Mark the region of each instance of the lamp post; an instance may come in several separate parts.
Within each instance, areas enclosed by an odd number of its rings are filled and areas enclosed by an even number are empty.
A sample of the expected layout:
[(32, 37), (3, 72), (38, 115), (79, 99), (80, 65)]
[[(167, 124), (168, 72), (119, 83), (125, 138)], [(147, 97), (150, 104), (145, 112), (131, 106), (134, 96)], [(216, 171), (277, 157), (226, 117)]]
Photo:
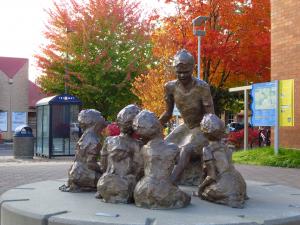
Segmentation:
[(67, 27), (66, 29), (67, 41), (66, 55), (65, 70), (64, 88), (64, 93), (67, 94), (68, 92), (67, 86), (68, 70), (69, 54), (69, 41), (68, 34), (74, 32), (73, 30)]
[(197, 62), (198, 69), (197, 73), (198, 77), (199, 80), (200, 78), (200, 71), (201, 57), (200, 59), (201, 51), (201, 36), (205, 36), (206, 33), (205, 30), (201, 30), (200, 27), (201, 26), (204, 24), (204, 29), (205, 27), (205, 23), (209, 18), (210, 17), (203, 16), (199, 16), (192, 20), (193, 28), (193, 34), (196, 36), (198, 36), (198, 64)]
[(9, 78), (8, 80), (9, 88), (9, 122), (10, 120), (9, 125), (10, 123), (9, 128), (9, 133), (11, 137), (12, 131), (12, 91), (11, 91), (13, 83), (13, 79)]

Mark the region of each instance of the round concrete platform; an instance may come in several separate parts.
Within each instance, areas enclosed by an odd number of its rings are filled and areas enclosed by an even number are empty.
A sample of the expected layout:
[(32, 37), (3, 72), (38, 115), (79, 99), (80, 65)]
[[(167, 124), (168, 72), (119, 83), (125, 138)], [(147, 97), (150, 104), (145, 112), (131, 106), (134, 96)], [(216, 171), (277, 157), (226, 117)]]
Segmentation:
[[(187, 208), (172, 210), (151, 210), (138, 208), (133, 205), (112, 204), (104, 203), (99, 200), (94, 198), (94, 193), (64, 193), (58, 190), (58, 187), (64, 183), (64, 180), (52, 180), (43, 182), (28, 184), (10, 190), (3, 194), (0, 199), (1, 213), (1, 225), (76, 225), (165, 225), (205, 225), (209, 224), (228, 225), (235, 224), (252, 225), (256, 224), (277, 225), (293, 225), (300, 224), (300, 189), (289, 188), (285, 186), (248, 181), (248, 194), (250, 198), (247, 202), (244, 209), (236, 209), (203, 201), (193, 196), (191, 204)], [(190, 193), (196, 188), (191, 188), (183, 187), (184, 190)]]

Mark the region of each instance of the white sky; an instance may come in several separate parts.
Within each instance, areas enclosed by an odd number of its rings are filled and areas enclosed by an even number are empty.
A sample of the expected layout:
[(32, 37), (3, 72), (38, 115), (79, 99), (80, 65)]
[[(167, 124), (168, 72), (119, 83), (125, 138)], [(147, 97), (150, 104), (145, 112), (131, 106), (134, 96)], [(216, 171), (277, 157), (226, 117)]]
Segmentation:
[[(52, 6), (52, 0), (0, 0), (0, 56), (28, 58), (29, 60), (29, 79), (33, 81), (37, 77), (37, 72), (34, 66), (34, 60), (33, 55), (39, 52), (39, 47), (43, 40), (42, 32), (44, 28), (44, 25), (47, 19), (47, 14), (43, 10)], [(167, 13), (173, 10), (165, 7), (162, 0), (142, 0), (143, 4), (147, 8), (159, 7), (162, 11), (162, 13)]]

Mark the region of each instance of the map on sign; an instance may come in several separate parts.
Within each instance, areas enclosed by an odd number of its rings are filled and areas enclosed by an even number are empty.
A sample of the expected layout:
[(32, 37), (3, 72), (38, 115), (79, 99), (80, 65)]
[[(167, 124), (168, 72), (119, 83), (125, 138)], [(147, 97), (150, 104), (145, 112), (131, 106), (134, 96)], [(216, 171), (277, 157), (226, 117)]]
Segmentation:
[(276, 87), (275, 82), (266, 82), (268, 83), (263, 83), (253, 84), (252, 87), (251, 93), (252, 101), (251, 108), (252, 112), (251, 123), (254, 126), (274, 126), (275, 124), (276, 106)]
[(255, 109), (257, 110), (261, 110), (274, 109), (276, 106), (276, 90), (275, 86), (269, 86), (271, 87), (267, 87), (259, 88), (257, 89), (254, 94), (255, 102)]

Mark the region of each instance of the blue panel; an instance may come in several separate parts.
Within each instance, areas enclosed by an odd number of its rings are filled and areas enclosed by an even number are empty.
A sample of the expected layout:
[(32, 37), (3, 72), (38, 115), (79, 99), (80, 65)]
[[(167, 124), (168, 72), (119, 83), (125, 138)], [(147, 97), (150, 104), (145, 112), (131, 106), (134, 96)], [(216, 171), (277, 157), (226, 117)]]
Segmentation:
[(80, 105), (82, 104), (80, 100), (76, 97), (71, 95), (65, 94), (61, 94), (63, 95), (59, 95), (49, 101), (49, 104), (76, 104)]
[(275, 81), (270, 82), (254, 84), (253, 83), (251, 92), (252, 102), (251, 106), (252, 113), (251, 124), (254, 126), (275, 126), (276, 100), (276, 88)]

